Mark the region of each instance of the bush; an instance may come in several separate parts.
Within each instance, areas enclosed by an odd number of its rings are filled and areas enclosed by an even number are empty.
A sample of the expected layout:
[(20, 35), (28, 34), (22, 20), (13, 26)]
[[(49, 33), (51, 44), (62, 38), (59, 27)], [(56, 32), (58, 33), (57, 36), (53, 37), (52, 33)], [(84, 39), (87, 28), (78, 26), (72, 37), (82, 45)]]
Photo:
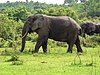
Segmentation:
[(17, 22), (13, 20), (11, 20), (5, 15), (0, 14), (0, 37), (6, 40), (8, 39), (12, 40), (16, 38), (15, 37), (21, 36), (18, 34), (22, 34), (21, 33), (20, 27), (21, 29), (23, 24), (21, 21)]
[(90, 36), (87, 35), (86, 38), (82, 38), (81, 36), (81, 44), (85, 47), (94, 47), (98, 45), (99, 43), (100, 45), (100, 37), (96, 35)]
[(90, 39), (94, 41), (98, 44), (100, 44), (100, 35), (98, 34), (97, 36), (96, 34), (92, 36), (91, 37)]
[(2, 46), (3, 48), (6, 41), (2, 38), (0, 38), (0, 49)]
[(22, 65), (23, 63), (23, 61), (18, 59), (20, 58), (16, 55), (14, 54), (13, 54), (10, 59), (6, 60), (6, 62), (12, 62), (12, 65)]

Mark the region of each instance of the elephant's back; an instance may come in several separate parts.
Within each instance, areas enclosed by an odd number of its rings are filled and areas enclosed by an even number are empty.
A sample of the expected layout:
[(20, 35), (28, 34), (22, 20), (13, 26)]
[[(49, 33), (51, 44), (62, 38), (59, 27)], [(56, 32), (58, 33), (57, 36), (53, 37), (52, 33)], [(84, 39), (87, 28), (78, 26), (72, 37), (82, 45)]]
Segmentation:
[(49, 31), (50, 29), (49, 34), (49, 38), (53, 39), (57, 41), (64, 41), (62, 42), (67, 41), (67, 39), (70, 35), (74, 35), (78, 34), (78, 29), (75, 25), (75, 24), (69, 22), (69, 19), (66, 17), (50, 17), (50, 22), (51, 20), (50, 24), (50, 28)]
[(69, 26), (67, 25), (72, 25), (77, 27), (78, 28), (79, 27), (80, 28), (79, 24), (72, 18), (68, 16), (60, 16), (56, 17), (52, 16), (54, 17), (49, 16), (49, 18), (50, 18), (52, 22), (64, 25)]

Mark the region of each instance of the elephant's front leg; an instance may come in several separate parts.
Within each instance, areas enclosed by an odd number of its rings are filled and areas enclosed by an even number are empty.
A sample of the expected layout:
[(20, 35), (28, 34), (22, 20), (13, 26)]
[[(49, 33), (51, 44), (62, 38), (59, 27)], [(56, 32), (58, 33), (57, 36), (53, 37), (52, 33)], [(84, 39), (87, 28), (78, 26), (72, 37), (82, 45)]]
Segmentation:
[(38, 53), (40, 47), (42, 46), (43, 47), (43, 51), (46, 52), (47, 46), (47, 38), (44, 34), (43, 36), (39, 36), (39, 37), (35, 46), (35, 50), (32, 52), (37, 53)]
[(41, 39), (38, 39), (36, 45), (35, 46), (35, 50), (32, 52), (37, 53), (38, 53), (40, 46), (41, 48), (42, 43)]
[(48, 52), (47, 51), (47, 38), (42, 44), (42, 48), (44, 53)]

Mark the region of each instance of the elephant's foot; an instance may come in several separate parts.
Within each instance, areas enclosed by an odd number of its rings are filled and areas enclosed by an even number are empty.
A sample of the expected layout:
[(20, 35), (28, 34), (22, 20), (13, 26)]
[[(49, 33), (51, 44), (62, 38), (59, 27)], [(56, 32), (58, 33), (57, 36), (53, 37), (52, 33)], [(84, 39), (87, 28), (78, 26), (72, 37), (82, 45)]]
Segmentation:
[(81, 48), (77, 50), (77, 53), (83, 53), (83, 50)]
[(24, 50), (20, 50), (21, 54), (23, 51)]
[(43, 50), (43, 53), (47, 53), (47, 50)]
[(82, 52), (78, 52), (78, 55), (82, 55), (84, 53)]
[(36, 50), (32, 51), (32, 55), (34, 53), (38, 53), (38, 51), (34, 51)]
[(70, 50), (68, 50), (67, 53), (72, 53), (72, 51)]

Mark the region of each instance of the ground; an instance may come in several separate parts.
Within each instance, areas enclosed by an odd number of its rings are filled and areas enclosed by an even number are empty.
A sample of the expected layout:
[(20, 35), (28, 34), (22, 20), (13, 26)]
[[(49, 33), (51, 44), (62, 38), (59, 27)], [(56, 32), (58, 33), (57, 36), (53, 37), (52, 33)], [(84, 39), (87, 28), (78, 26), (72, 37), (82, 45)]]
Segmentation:
[[(100, 46), (97, 46), (93, 48), (91, 47), (82, 47), (84, 51), (85, 52), (81, 55), (77, 55), (76, 50), (74, 47), (73, 52), (72, 54), (66, 53), (66, 47), (57, 46), (51, 47), (49, 45), (48, 49), (48, 53), (46, 54), (42, 53), (42, 52), (41, 48), (38, 54), (31, 54), (31, 52), (25, 50), (23, 53), (19, 53), (18, 51), (14, 53), (13, 51), (10, 55), (10, 52), (11, 48), (0, 48), (0, 75), (100, 75)], [(19, 58), (20, 62), (22, 62), (22, 64), (12, 64), (15, 62), (13, 61), (8, 62), (6, 61), (10, 59), (12, 55), (17, 55)], [(10, 51), (8, 52), (5, 51)]]

